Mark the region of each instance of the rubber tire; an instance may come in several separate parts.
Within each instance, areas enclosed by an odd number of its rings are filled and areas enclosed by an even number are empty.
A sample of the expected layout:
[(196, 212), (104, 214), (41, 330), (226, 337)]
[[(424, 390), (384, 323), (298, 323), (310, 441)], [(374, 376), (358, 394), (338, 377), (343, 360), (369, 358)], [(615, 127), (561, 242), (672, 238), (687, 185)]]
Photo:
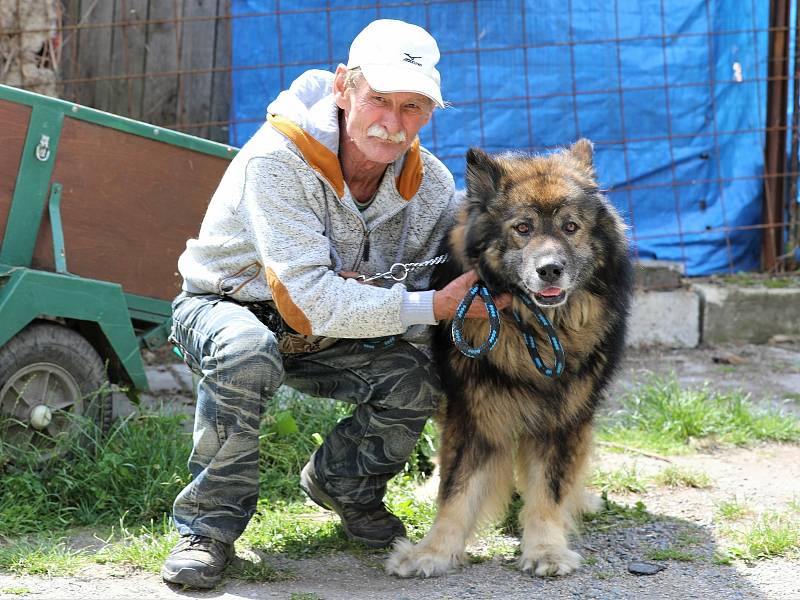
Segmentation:
[(104, 435), (108, 433), (112, 419), (112, 393), (94, 394), (109, 383), (103, 360), (94, 348), (82, 335), (60, 324), (39, 321), (28, 326), (8, 341), (0, 350), (0, 389), (19, 371), (29, 365), (37, 363), (52, 363), (66, 370), (74, 379), (84, 400), (82, 415), (93, 419)]

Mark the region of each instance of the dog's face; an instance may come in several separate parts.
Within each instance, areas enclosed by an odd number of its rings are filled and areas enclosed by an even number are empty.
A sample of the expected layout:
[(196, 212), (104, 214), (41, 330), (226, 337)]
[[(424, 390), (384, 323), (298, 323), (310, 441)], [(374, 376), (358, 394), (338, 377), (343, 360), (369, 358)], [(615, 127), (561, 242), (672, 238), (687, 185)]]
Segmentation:
[(492, 291), (501, 292), (522, 289), (541, 307), (556, 307), (566, 302), (571, 292), (585, 286), (594, 270), (603, 260), (603, 242), (616, 241), (598, 239), (597, 231), (609, 231), (608, 227), (597, 227), (601, 220), (611, 220), (611, 231), (622, 231), (621, 223), (598, 190), (593, 164), (592, 144), (583, 138), (567, 150), (545, 156), (506, 155), (493, 157), (473, 148), (467, 153), (467, 202), (456, 229), (454, 239), (461, 251)]

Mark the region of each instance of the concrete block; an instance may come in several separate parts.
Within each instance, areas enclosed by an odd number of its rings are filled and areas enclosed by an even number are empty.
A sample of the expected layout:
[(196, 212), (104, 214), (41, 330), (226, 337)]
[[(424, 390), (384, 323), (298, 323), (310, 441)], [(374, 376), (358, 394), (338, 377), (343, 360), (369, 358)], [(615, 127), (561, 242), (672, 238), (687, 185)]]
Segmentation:
[(632, 346), (663, 345), (673, 347), (693, 348), (700, 344), (700, 299), (697, 293), (689, 289), (682, 288), (674, 290), (658, 291), (635, 290), (627, 339), (627, 345)]
[(800, 288), (773, 288), (729, 285), (720, 285), (713, 283), (704, 283), (691, 286), (703, 299), (702, 340), (705, 344), (713, 344), (733, 342), (766, 343), (775, 335), (800, 336)]
[(682, 278), (686, 272), (683, 263), (673, 261), (653, 260), (638, 260), (634, 266), (634, 271), (635, 285), (637, 289), (674, 289), (682, 286)]

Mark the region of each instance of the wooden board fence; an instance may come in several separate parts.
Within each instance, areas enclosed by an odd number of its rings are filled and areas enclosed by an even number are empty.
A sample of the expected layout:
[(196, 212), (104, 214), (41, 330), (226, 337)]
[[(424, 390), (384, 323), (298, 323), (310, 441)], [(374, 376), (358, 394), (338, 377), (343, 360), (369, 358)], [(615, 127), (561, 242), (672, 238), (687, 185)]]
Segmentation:
[(123, 115), (226, 143), (228, 139), (228, 118), (230, 106), (230, 0), (64, 0), (60, 97), (113, 113)]

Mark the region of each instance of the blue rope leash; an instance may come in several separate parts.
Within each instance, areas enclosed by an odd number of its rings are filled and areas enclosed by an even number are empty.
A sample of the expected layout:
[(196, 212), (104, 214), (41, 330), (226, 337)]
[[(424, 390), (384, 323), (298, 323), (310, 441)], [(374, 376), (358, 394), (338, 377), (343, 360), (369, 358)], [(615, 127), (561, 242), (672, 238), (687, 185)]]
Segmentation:
[(517, 294), (525, 304), (528, 309), (532, 311), (539, 322), (545, 330), (549, 338), (555, 357), (555, 365), (552, 367), (547, 367), (539, 354), (536, 344), (535, 338), (524, 323), (519, 315), (518, 311), (514, 310), (513, 315), (518, 324), (521, 331), (530, 355), (537, 369), (543, 374), (549, 377), (557, 377), (562, 374), (565, 364), (565, 354), (552, 324), (539, 307), (525, 293), (521, 292)]
[[(482, 282), (478, 282), (472, 286), (458, 306), (451, 327), (451, 336), (456, 347), (466, 356), (470, 358), (478, 358), (493, 348), (499, 336), (500, 326), (500, 320), (499, 313), (487, 288)], [(462, 333), (464, 321), (467, 311), (479, 293), (488, 311), (490, 328), (488, 338), (481, 346), (473, 347), (465, 340)]]
[[(457, 308), (455, 317), (451, 326), (451, 335), (454, 343), (461, 353), (470, 358), (478, 358), (492, 349), (495, 345), (499, 337), (500, 323), (499, 313), (487, 287), (481, 282), (477, 282), (467, 293)], [(523, 292), (518, 292), (518, 296), (533, 313), (548, 335), (555, 357), (555, 364), (552, 368), (546, 365), (539, 354), (534, 336), (523, 322), (518, 312), (514, 309), (513, 314), (519, 327), (533, 362), (539, 372), (548, 377), (558, 377), (563, 373), (565, 362), (565, 354), (552, 324), (539, 307)], [(487, 340), (478, 347), (472, 347), (463, 337), (463, 326), (467, 311), (479, 293), (489, 314), (489, 334)]]

